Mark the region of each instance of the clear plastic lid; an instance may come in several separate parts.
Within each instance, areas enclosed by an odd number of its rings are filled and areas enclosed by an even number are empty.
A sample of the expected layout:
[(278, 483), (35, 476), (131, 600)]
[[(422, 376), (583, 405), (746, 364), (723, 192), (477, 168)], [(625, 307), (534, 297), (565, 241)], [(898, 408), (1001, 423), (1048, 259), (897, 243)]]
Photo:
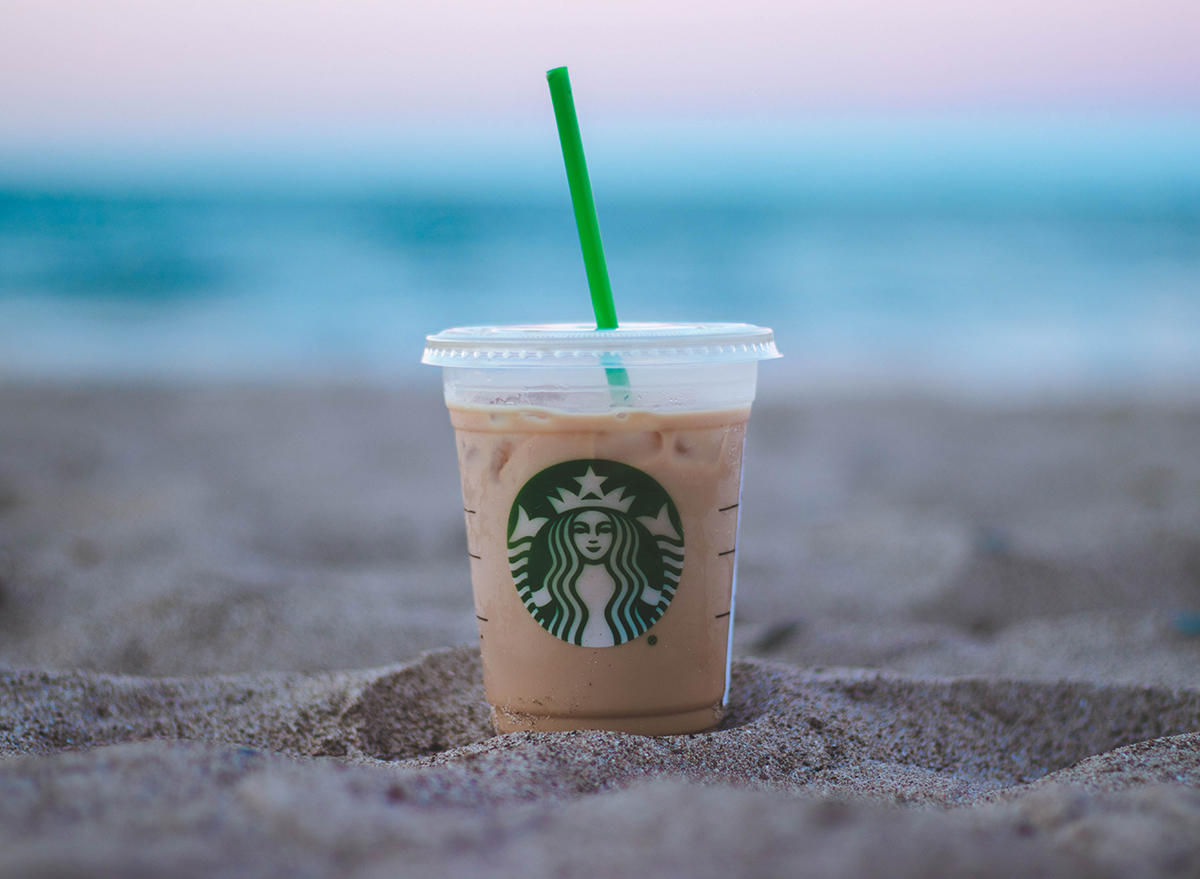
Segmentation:
[(496, 368), (546, 367), (681, 366), (700, 364), (743, 363), (778, 358), (772, 329), (737, 323), (630, 323), (613, 330), (596, 330), (592, 324), (558, 324), (466, 327), (449, 329), (428, 337), (422, 363), (443, 367)]

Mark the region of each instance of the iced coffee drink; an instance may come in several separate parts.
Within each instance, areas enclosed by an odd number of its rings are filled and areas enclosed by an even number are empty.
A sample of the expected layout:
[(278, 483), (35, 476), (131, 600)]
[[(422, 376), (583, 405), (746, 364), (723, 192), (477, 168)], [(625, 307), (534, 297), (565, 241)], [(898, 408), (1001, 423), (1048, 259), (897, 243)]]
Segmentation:
[[(729, 641), (733, 616), (742, 453), (757, 360), (775, 354), (769, 331), (735, 325), (742, 334), (758, 331), (758, 345), (746, 344), (741, 360), (721, 360), (722, 371), (698, 358), (718, 355), (696, 341), (694, 325), (681, 341), (660, 326), (620, 331), (627, 337), (615, 340), (610, 334), (603, 352), (574, 353), (595, 331), (567, 340), (578, 365), (547, 364), (536, 358), (524, 366), (447, 367), (447, 400), (457, 442), (487, 700), (497, 731), (611, 729), (651, 735), (696, 732), (714, 727), (720, 720), (728, 683)], [(493, 328), (520, 331), (557, 352), (565, 340), (545, 338), (566, 328)], [(654, 329), (656, 363), (648, 364), (645, 338)], [(610, 380), (617, 357), (627, 370), (619, 387)], [(434, 358), (447, 333), (429, 339)]]

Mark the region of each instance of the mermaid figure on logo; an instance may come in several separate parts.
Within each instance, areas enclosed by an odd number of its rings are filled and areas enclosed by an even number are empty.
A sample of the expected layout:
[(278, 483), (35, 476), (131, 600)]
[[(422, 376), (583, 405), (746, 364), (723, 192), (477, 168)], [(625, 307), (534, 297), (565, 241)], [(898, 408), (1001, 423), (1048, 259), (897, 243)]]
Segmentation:
[(558, 606), (548, 623), (551, 632), (562, 639), (585, 646), (612, 646), (632, 639), (645, 630), (647, 621), (637, 607), (638, 601), (656, 608), (661, 600), (661, 591), (653, 588), (637, 561), (640, 539), (635, 523), (627, 515), (615, 510), (583, 509), (560, 518), (549, 527), (549, 547), (552, 565), (540, 594), (531, 596), (536, 604), (540, 598)]
[[(516, 585), (524, 603), (542, 627), (562, 640), (585, 647), (609, 647), (635, 639), (656, 622), (671, 599), (682, 568), (682, 538), (672, 527), (670, 536), (648, 530), (666, 521), (666, 516), (633, 518), (629, 510), (635, 499), (623, 496), (624, 487), (604, 494), (599, 487), (606, 477), (597, 477), (590, 467), (586, 475), (574, 479), (582, 484), (578, 493), (559, 488), (557, 497), (547, 497), (557, 516), (531, 520), (520, 508), (510, 541), (510, 559)], [(534, 537), (532, 543), (518, 543), (522, 534)]]

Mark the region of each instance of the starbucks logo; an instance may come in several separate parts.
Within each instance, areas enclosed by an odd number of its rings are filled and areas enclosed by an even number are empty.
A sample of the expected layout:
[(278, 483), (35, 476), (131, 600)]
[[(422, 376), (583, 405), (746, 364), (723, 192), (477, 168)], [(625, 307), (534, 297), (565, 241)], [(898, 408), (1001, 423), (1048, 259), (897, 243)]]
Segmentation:
[(636, 468), (613, 461), (594, 459), (565, 462), (545, 469), (526, 482), (514, 501), (508, 523), (509, 560), (515, 586), (525, 607), (544, 629), (567, 643), (591, 647), (617, 646), (643, 634), (663, 615), (678, 586), (683, 565), (684, 543), (682, 525), (674, 502), (656, 481)]

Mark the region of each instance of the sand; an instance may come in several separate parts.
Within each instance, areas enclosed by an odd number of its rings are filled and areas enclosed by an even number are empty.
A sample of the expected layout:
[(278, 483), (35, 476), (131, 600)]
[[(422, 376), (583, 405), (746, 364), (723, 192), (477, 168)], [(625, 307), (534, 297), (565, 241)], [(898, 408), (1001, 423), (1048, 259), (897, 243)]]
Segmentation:
[(838, 402), (767, 387), (751, 421), (744, 491), (732, 709), (718, 732), (660, 739), (601, 732), (491, 734), (482, 692), (452, 433), (435, 389), (50, 387), (0, 387), (0, 876), (551, 876), (1200, 875), (1200, 641), (1190, 615), (1200, 611), (1200, 406), (1094, 402), (1005, 409), (926, 401)]

